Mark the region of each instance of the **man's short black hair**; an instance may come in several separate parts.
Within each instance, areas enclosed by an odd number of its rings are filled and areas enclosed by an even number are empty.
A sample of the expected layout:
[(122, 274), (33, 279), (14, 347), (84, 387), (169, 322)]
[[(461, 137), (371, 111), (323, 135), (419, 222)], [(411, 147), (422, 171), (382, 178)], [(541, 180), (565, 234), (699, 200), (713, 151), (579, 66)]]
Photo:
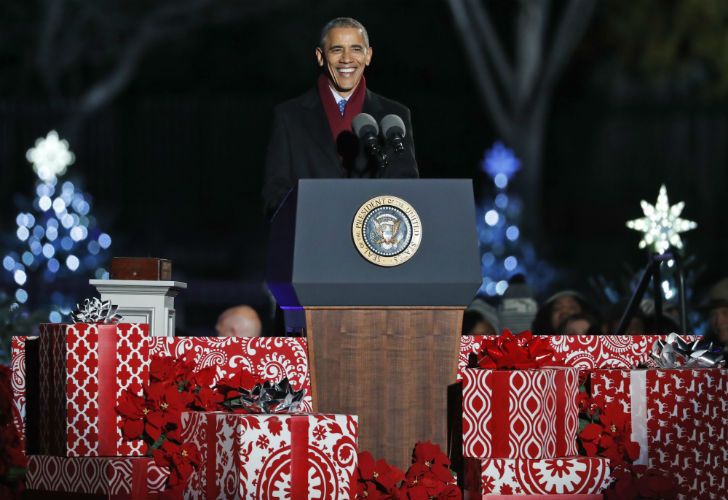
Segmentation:
[(322, 28), (319, 43), (319, 48), (323, 49), (324, 47), (325, 40), (330, 30), (336, 28), (353, 28), (360, 29), (362, 32), (366, 48), (369, 48), (369, 39), (367, 30), (360, 22), (350, 17), (339, 17), (331, 20)]

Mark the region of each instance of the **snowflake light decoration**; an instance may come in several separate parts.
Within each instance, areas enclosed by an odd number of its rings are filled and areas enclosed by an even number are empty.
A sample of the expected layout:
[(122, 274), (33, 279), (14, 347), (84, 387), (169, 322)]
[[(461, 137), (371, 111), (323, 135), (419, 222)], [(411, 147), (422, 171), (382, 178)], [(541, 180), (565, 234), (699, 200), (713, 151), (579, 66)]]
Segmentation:
[(665, 253), (671, 246), (681, 250), (683, 246), (680, 233), (697, 228), (697, 223), (679, 217), (684, 207), (684, 201), (670, 207), (666, 187), (661, 185), (656, 204), (653, 206), (642, 199), (641, 206), (644, 214), (643, 218), (631, 220), (626, 223), (627, 227), (642, 232), (643, 237), (639, 244), (639, 249), (648, 247), (660, 254)]
[(41, 181), (46, 182), (51, 182), (57, 177), (65, 174), (67, 167), (72, 164), (75, 160), (74, 154), (70, 151), (68, 141), (59, 138), (58, 134), (54, 129), (48, 133), (46, 137), (37, 139), (34, 147), (28, 150), (26, 154), (27, 160), (33, 164), (33, 168)]

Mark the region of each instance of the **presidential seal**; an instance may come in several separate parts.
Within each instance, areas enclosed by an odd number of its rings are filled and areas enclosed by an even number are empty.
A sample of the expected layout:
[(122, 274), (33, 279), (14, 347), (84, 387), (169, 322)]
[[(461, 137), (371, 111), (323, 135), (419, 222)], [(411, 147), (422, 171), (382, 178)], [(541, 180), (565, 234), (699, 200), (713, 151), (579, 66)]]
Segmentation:
[(422, 235), (422, 229), (420, 219), (417, 213), (410, 204), (398, 197), (385, 195), (373, 198), (364, 203), (357, 211), (352, 226), (352, 233), (354, 244), (361, 255), (368, 261), (381, 266), (390, 267), (399, 265), (407, 261), (415, 254), (419, 247)]

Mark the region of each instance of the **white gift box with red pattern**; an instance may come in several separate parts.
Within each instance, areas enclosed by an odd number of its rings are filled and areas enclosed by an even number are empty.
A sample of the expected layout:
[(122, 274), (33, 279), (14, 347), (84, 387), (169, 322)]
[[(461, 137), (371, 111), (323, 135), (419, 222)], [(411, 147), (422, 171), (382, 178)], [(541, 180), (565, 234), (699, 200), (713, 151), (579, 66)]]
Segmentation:
[[(117, 401), (126, 389), (141, 395), (142, 385), (148, 380), (149, 360), (149, 341), (148, 324), (80, 324), (42, 324), (38, 341), (38, 373), (26, 373), (26, 378), (37, 377), (37, 385), (28, 379), (27, 411), (28, 449), (31, 453), (69, 457), (140, 456), (147, 451), (142, 440), (129, 441), (124, 438), (121, 431), (122, 421), (116, 410)], [(36, 394), (31, 394), (31, 385), (37, 388)]]
[(332, 500), (350, 498), (351, 480), (357, 464), (358, 425), (356, 416), (315, 414), (269, 415), (234, 414), (218, 412), (188, 412), (183, 414), (183, 440), (197, 445), (201, 456), (201, 466), (192, 476), (185, 492), (186, 499), (211, 499), (215, 498), (267, 500), (277, 498), (311, 499)]
[(294, 389), (305, 391), (301, 409), (306, 412), (312, 410), (311, 386), (308, 362), (306, 340), (299, 338), (262, 337), (258, 338), (217, 337), (152, 337), (150, 355), (172, 356), (178, 358), (191, 355), (198, 368), (217, 366), (215, 382), (242, 369), (265, 380), (278, 382), (286, 376)]
[(37, 337), (23, 336), (13, 336), (11, 339), (11, 386), (13, 398), (12, 404), (15, 410), (13, 417), (13, 421), (18, 431), (20, 437), (24, 442), (25, 430), (26, 398), (26, 367), (25, 350), (26, 340), (31, 339), (37, 339)]
[[(664, 339), (664, 335), (621, 336), (609, 335), (598, 336), (582, 335), (555, 335), (553, 336), (537, 336), (548, 340), (550, 344), (555, 350), (558, 364), (583, 369), (606, 368), (632, 368), (647, 361), (655, 340)], [(462, 336), (460, 347), (458, 379), (462, 378), (463, 371), (468, 365), (468, 359), (470, 355), (480, 352), (485, 340), (497, 338), (490, 336)]]
[(565, 458), (535, 459), (489, 458), (476, 459), (470, 458), (466, 459), (465, 470), (466, 489), (470, 492), (470, 499), (488, 498), (492, 495), (564, 495), (597, 495), (607, 487), (610, 481), (610, 468), (608, 459), (599, 457), (569, 457)]
[(577, 455), (576, 436), (578, 425), (578, 411), (576, 400), (578, 389), (578, 371), (571, 368), (547, 368), (527, 370), (489, 370), (473, 368), (464, 370), (463, 389), (463, 456), (477, 458), (546, 458)]
[(30, 490), (87, 494), (113, 495), (115, 499), (136, 499), (145, 498), (149, 494), (162, 492), (170, 472), (165, 468), (155, 465), (153, 459), (142, 457), (122, 457), (118, 458), (98, 457), (83, 457), (73, 458), (39, 455), (31, 455), (28, 459), (28, 463), (25, 481), (26, 488)]
[(607, 369), (591, 371), (590, 376), (591, 396), (598, 405), (617, 404), (631, 417), (632, 440), (640, 444), (640, 457), (636, 463), (663, 470), (676, 479), (681, 498), (724, 498), (728, 487), (728, 369), (662, 369), (628, 370)]

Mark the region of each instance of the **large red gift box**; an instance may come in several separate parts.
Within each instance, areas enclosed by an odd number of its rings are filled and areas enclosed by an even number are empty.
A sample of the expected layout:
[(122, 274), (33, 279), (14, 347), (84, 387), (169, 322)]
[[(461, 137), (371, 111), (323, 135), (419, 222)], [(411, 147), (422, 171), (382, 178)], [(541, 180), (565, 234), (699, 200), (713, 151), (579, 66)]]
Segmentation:
[(73, 458), (39, 455), (30, 455), (28, 461), (25, 483), (27, 489), (54, 492), (62, 492), (82, 494), (100, 494), (116, 498), (141, 499), (150, 494), (162, 492), (170, 472), (166, 468), (155, 465), (153, 459), (142, 457), (123, 457), (117, 458), (97, 457)]
[(308, 362), (306, 340), (298, 338), (262, 337), (257, 338), (217, 337), (152, 337), (150, 355), (155, 356), (166, 356), (181, 357), (191, 355), (199, 368), (217, 365), (217, 373), (214, 382), (243, 369), (268, 381), (279, 381), (286, 376), (295, 390), (305, 390), (301, 411), (312, 411), (311, 385)]
[[(603, 335), (599, 336), (579, 335), (554, 335), (552, 336), (535, 336), (547, 339), (556, 352), (558, 364), (583, 369), (606, 368), (632, 368), (647, 361), (653, 345), (656, 340), (663, 339), (665, 335), (621, 336)], [(468, 365), (468, 359), (471, 354), (480, 352), (485, 340), (497, 338), (492, 336), (462, 336), (460, 346), (458, 379), (462, 378), (462, 374)], [(685, 337), (687, 341), (691, 337)]]
[(578, 371), (571, 368), (548, 368), (528, 370), (489, 370), (473, 368), (464, 370), (463, 389), (463, 456), (477, 458), (527, 458), (534, 459), (577, 455), (576, 436), (578, 425), (578, 410), (576, 400), (578, 389)]
[(632, 439), (640, 444), (641, 455), (636, 463), (663, 470), (677, 480), (680, 494), (688, 498), (724, 498), (728, 489), (728, 369), (648, 369), (644, 370), (595, 370), (590, 375), (591, 396), (599, 404), (618, 404), (631, 415)]
[[(27, 372), (28, 391), (27, 396), (28, 409), (26, 417), (28, 433), (28, 451), (35, 454), (71, 457), (142, 456), (146, 450), (142, 440), (128, 441), (121, 434), (122, 421), (115, 408), (120, 397), (127, 389), (141, 396), (142, 384), (148, 380), (149, 358), (149, 331), (147, 324), (41, 324), (38, 351), (38, 373)], [(36, 384), (32, 377), (37, 377), (37, 390), (31, 391), (31, 383)]]
[(491, 498), (499, 498), (494, 495), (559, 495), (598, 495), (610, 483), (610, 468), (608, 459), (599, 457), (568, 457), (570, 458), (530, 459), (496, 458), (466, 459), (465, 468), (466, 489), (470, 494), (470, 499)]
[(217, 412), (188, 412), (183, 414), (183, 440), (197, 445), (201, 455), (202, 465), (191, 477), (185, 492), (185, 499), (211, 499), (215, 498), (267, 500), (277, 498), (336, 500), (350, 497), (351, 480), (357, 464), (358, 425), (356, 416), (346, 415), (300, 414), (269, 415), (233, 414)]

